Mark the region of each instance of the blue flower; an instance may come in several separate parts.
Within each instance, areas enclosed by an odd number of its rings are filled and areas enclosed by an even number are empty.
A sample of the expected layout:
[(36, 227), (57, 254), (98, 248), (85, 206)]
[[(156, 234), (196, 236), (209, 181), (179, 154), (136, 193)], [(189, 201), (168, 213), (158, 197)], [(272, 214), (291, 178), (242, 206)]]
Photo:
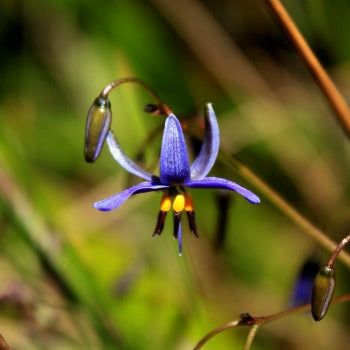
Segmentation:
[(173, 208), (174, 230), (174, 237), (178, 239), (179, 255), (182, 251), (182, 234), (180, 222), (182, 211), (186, 212), (191, 232), (197, 237), (194, 208), (191, 196), (186, 188), (209, 188), (230, 190), (238, 193), (255, 205), (261, 201), (255, 194), (234, 182), (220, 178), (206, 176), (214, 165), (219, 149), (219, 128), (212, 105), (208, 103), (206, 107), (205, 120), (205, 136), (199, 154), (191, 166), (189, 164), (188, 153), (183, 132), (179, 121), (175, 115), (169, 114), (166, 120), (163, 134), (160, 158), (160, 175), (156, 176), (143, 170), (123, 153), (114, 134), (110, 131), (107, 136), (107, 142), (114, 159), (127, 171), (146, 180), (119, 193), (100, 201), (94, 203), (94, 207), (102, 211), (109, 211), (117, 208), (125, 202), (130, 196), (141, 193), (155, 191), (163, 191), (156, 227), (153, 232), (153, 236), (161, 234), (167, 212)]
[(301, 305), (307, 304), (311, 302), (312, 295), (312, 291), (314, 283), (315, 278), (321, 266), (312, 258), (308, 258), (302, 266), (294, 284), (294, 288), (291, 300), (291, 307), (297, 307)]

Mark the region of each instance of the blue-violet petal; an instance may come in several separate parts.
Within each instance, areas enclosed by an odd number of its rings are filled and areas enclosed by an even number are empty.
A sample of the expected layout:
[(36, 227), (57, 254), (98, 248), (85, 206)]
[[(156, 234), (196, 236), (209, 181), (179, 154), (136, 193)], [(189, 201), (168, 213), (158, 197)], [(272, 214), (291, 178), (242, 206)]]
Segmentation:
[(250, 202), (254, 204), (260, 203), (259, 197), (252, 192), (234, 182), (225, 179), (214, 177), (207, 177), (200, 180), (195, 180), (185, 184), (186, 187), (193, 188), (208, 188), (225, 189), (234, 191), (238, 193)]
[(112, 196), (97, 202), (93, 204), (93, 207), (99, 210), (103, 211), (107, 211), (112, 210), (117, 208), (121, 205), (131, 196), (136, 194), (141, 193), (159, 190), (169, 187), (162, 185), (157, 184), (153, 184), (147, 181), (146, 182), (142, 182), (123, 191), (119, 193), (112, 195)]
[(130, 173), (149, 181), (151, 181), (154, 177), (152, 174), (146, 171), (141, 168), (126, 155), (121, 148), (117, 139), (111, 130), (109, 132), (107, 138), (107, 142), (111, 153), (115, 160), (126, 170)]
[(162, 184), (169, 185), (178, 185), (190, 180), (190, 172), (188, 156), (186, 145), (183, 132), (179, 121), (174, 114), (170, 114), (166, 120), (163, 134), (160, 158), (160, 180)]
[(215, 113), (212, 107), (211, 103), (207, 103), (205, 109), (205, 132), (203, 142), (199, 153), (197, 157), (193, 163), (190, 168), (191, 172), (191, 179), (196, 180), (204, 178), (209, 172), (213, 166), (217, 157), (219, 149), (220, 142), (219, 129)]

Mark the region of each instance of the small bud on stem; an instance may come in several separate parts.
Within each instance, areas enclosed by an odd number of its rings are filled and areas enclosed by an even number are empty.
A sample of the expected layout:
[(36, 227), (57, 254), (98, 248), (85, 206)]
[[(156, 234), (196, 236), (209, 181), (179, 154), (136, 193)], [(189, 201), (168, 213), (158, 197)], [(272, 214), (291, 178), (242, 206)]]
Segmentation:
[(327, 311), (332, 300), (336, 284), (335, 275), (334, 265), (338, 255), (350, 241), (350, 234), (341, 241), (341, 242), (336, 248), (331, 257), (326, 265), (321, 268), (318, 274), (315, 279), (314, 284), (312, 295), (312, 305), (311, 309), (313, 318), (317, 321), (320, 321), (325, 315)]
[(109, 130), (110, 128), (112, 114), (111, 109), (111, 105), (108, 98), (97, 97), (94, 101), (88, 113), (86, 126), (85, 143), (84, 152), (85, 160), (90, 163), (94, 162), (97, 158), (101, 151)]
[(160, 98), (148, 84), (139, 79), (131, 77), (128, 77), (116, 80), (107, 85), (101, 92), (99, 96), (94, 101), (88, 112), (86, 127), (85, 142), (84, 152), (85, 160), (90, 163), (94, 162), (99, 156), (107, 136), (110, 129), (112, 115), (110, 102), (108, 98), (110, 92), (118, 86), (124, 83), (135, 83), (147, 90), (156, 101), (156, 104), (150, 104), (146, 106), (145, 111), (154, 115), (166, 115), (171, 114), (170, 108), (162, 102)]
[(333, 268), (325, 264), (320, 270), (315, 279), (312, 294), (312, 298), (311, 309), (312, 315), (315, 321), (320, 321), (325, 315), (328, 309), (332, 299), (334, 292), (336, 284), (335, 276), (335, 272)]

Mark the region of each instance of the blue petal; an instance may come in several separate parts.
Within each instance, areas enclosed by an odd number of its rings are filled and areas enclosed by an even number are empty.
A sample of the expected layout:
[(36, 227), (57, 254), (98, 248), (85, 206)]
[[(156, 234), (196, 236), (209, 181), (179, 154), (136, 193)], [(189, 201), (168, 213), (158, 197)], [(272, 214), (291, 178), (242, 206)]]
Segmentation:
[(179, 121), (174, 114), (170, 114), (167, 118), (165, 124), (163, 135), (160, 158), (160, 180), (162, 184), (171, 185), (178, 185), (190, 180), (190, 172), (187, 149), (182, 129)]
[(142, 169), (128, 157), (126, 155), (121, 148), (115, 136), (112, 131), (109, 131), (107, 138), (107, 142), (111, 153), (114, 158), (124, 169), (133, 174), (146, 180), (150, 181), (155, 177), (152, 174)]
[(240, 194), (250, 202), (256, 204), (260, 203), (259, 197), (250, 191), (234, 182), (225, 179), (214, 177), (207, 177), (203, 179), (191, 181), (184, 186), (191, 188), (208, 188), (225, 189), (234, 191)]
[(97, 202), (92, 205), (97, 209), (103, 211), (107, 211), (112, 210), (117, 208), (125, 202), (131, 195), (163, 189), (169, 187), (162, 185), (156, 184), (152, 184), (152, 182), (142, 182), (123, 191), (112, 196)]
[(213, 166), (217, 157), (219, 149), (220, 142), (219, 129), (215, 113), (212, 107), (211, 103), (207, 103), (205, 111), (205, 133), (201, 149), (197, 157), (193, 163), (190, 168), (191, 172), (191, 178), (195, 180), (204, 178), (209, 172)]
[(294, 289), (291, 300), (291, 306), (294, 307), (310, 303), (312, 298), (312, 291), (314, 283), (315, 278), (321, 266), (312, 259), (313, 258), (308, 258), (303, 265), (294, 285)]

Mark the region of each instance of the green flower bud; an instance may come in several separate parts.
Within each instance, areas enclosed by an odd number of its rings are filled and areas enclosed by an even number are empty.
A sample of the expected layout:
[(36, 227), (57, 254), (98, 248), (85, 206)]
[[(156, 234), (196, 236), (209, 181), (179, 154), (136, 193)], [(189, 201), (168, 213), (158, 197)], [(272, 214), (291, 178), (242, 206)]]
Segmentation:
[(325, 315), (332, 300), (336, 284), (335, 275), (335, 270), (331, 267), (326, 265), (321, 268), (315, 279), (313, 288), (312, 295), (311, 309), (312, 315), (315, 321), (320, 321)]
[(101, 151), (109, 130), (110, 129), (111, 119), (112, 114), (111, 111), (111, 105), (108, 98), (97, 97), (95, 100), (88, 113), (86, 126), (85, 143), (84, 152), (85, 160), (90, 163), (95, 161), (98, 157)]

